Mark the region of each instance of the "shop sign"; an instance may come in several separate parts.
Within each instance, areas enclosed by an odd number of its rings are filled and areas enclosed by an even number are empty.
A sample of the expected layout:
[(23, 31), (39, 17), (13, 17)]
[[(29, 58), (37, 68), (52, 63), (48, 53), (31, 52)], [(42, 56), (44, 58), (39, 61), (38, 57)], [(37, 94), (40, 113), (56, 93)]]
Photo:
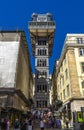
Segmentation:
[(79, 123), (80, 123), (84, 122), (83, 115), (83, 113), (81, 112), (77, 112), (77, 119)]

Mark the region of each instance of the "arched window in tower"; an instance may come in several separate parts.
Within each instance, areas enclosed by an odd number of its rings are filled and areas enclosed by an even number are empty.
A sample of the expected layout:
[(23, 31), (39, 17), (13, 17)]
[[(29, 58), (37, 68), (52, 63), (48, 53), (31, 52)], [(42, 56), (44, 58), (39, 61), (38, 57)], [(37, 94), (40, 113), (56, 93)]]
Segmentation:
[(42, 92), (45, 92), (43, 91), (44, 89), (44, 83), (42, 86)]
[(40, 55), (40, 50), (38, 48), (38, 55)]
[(38, 45), (42, 45), (42, 46), (46, 45), (46, 40), (38, 40)]
[(43, 41), (43, 45), (46, 45), (46, 41)]
[(41, 50), (39, 50), (39, 55), (41, 55)]
[(39, 63), (40, 61), (39, 66), (42, 66), (42, 60), (40, 58), (40, 60)]
[(44, 55), (44, 51), (45, 50), (41, 49), (41, 55)]
[(44, 52), (46, 56), (46, 48), (44, 51)]
[(46, 58), (45, 60), (45, 67), (47, 65)]
[(37, 59), (37, 66), (39, 66), (39, 59)]
[(47, 85), (45, 83), (45, 92), (47, 92)]
[(39, 85), (37, 85), (37, 89), (36, 89), (38, 93), (39, 89)]
[(42, 66), (45, 66), (44, 61), (43, 59), (42, 62)]
[(45, 70), (45, 77), (47, 77), (47, 72)]

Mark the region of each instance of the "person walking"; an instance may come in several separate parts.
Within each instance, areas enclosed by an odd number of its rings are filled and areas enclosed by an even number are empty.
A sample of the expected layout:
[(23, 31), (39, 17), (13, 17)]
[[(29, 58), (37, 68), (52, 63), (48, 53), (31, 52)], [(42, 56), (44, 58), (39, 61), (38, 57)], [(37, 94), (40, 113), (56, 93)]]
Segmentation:
[(56, 120), (56, 128), (61, 128), (61, 121), (58, 117)]
[(26, 120), (23, 120), (20, 127), (20, 130), (27, 130), (27, 124)]
[(4, 118), (1, 118), (1, 125), (0, 123), (1, 127), (1, 130), (5, 130), (6, 128), (6, 123)]
[(14, 130), (19, 130), (20, 126), (20, 122), (19, 121), (17, 117), (14, 123)]
[(43, 130), (44, 130), (44, 123), (42, 118), (40, 121), (40, 129)]
[(65, 120), (66, 124), (66, 128), (69, 128), (68, 123), (69, 125), (69, 119), (67, 117)]
[(6, 130), (10, 130), (10, 123), (9, 119), (7, 119), (6, 128)]
[(32, 130), (32, 119), (30, 118), (28, 122), (28, 130)]

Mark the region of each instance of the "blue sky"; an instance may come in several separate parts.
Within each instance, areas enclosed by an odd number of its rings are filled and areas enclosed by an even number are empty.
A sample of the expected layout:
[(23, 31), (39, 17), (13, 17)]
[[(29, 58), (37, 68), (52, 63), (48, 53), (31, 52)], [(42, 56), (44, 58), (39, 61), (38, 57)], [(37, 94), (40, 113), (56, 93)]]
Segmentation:
[(33, 73), (34, 71), (34, 59), (32, 56), (32, 50), (29, 36), (28, 27), (28, 21), (32, 20), (31, 19), (31, 16), (33, 12), (40, 13), (44, 14), (48, 12), (52, 13), (54, 20), (55, 22), (56, 20), (56, 29), (55, 34), (54, 43), (52, 51), (52, 55), (50, 59), (50, 73), (52, 73), (56, 58), (57, 59), (59, 59), (64, 42), (65, 38), (67, 33), (84, 33), (84, 0), (1, 0), (0, 3), (0, 29), (6, 28), (7, 29), (13, 28), (24, 29), (26, 32), (27, 39), (30, 53), (32, 66)]

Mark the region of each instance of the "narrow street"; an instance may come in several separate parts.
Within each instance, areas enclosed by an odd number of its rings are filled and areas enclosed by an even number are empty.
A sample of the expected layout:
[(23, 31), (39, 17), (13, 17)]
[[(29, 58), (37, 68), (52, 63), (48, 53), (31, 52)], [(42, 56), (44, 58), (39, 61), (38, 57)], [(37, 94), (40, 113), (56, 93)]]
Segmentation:
[[(46, 129), (46, 128), (43, 130), (75, 130), (73, 129), (68, 128), (70, 129), (60, 129), (56, 128), (52, 129), (54, 128)], [(34, 128), (33, 130), (40, 130), (39, 126), (38, 128)], [(13, 128), (9, 129), (12, 130), (13, 130)], [(1, 130), (1, 129), (0, 128), (0, 130)]]
[[(45, 126), (44, 130), (75, 130), (72, 128), (66, 128), (62, 129), (54, 128), (46, 128)], [(38, 121), (36, 121), (34, 125), (34, 126), (33, 130), (40, 130), (40, 125)]]

